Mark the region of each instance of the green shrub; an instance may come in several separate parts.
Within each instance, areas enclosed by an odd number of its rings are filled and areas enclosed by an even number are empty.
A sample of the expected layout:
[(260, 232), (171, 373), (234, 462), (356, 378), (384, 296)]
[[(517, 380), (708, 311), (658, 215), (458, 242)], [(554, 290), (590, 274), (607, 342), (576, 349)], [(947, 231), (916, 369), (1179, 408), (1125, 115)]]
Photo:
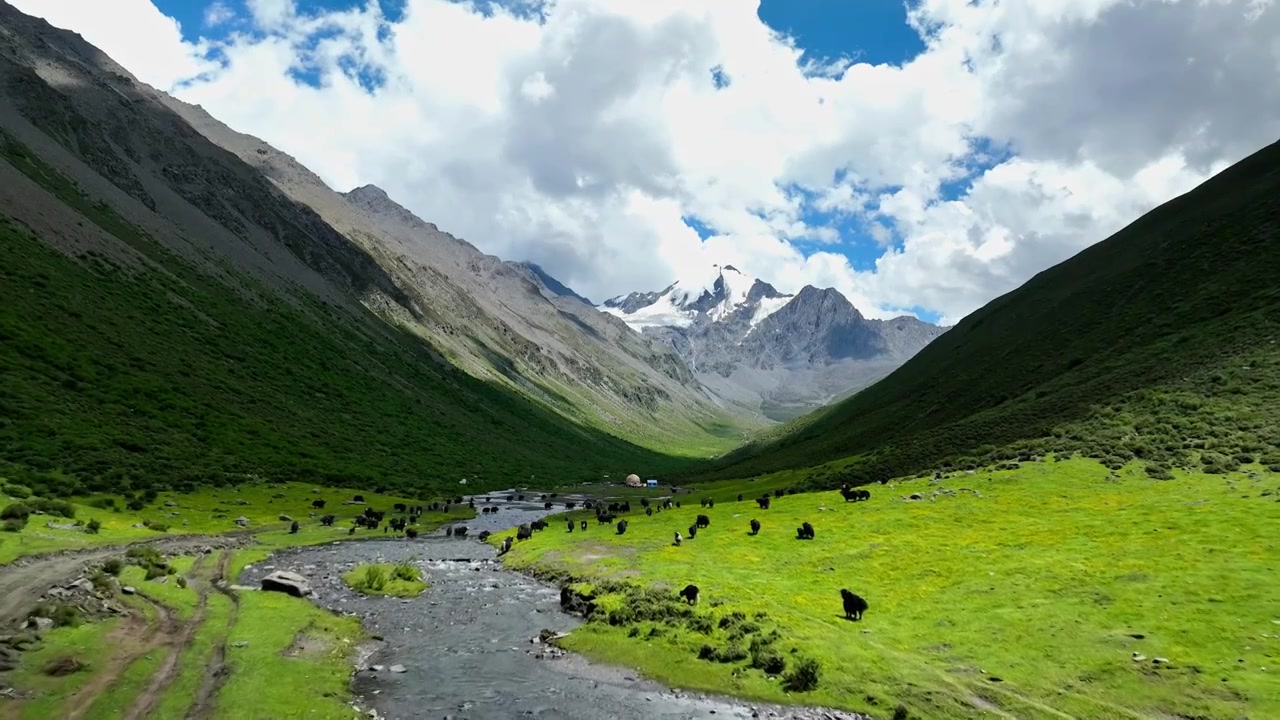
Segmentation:
[(116, 509), (116, 500), (112, 497), (105, 497), (103, 498), (97, 498), (91, 501), (90, 505), (100, 509)]
[(19, 532), (26, 526), (26, 520), (22, 518), (10, 518), (3, 521), (3, 530), (7, 532)]
[(1157, 463), (1147, 464), (1145, 469), (1146, 474), (1150, 477), (1157, 480), (1172, 480), (1173, 476), (1169, 467), (1165, 465)]
[(806, 692), (816, 689), (820, 680), (820, 666), (817, 660), (810, 658), (800, 658), (791, 672), (784, 677), (784, 688), (793, 692)]
[(126, 508), (131, 511), (141, 511), (146, 507), (146, 503), (140, 498), (134, 498), (127, 501)]
[(101, 523), (96, 519), (90, 519), (85, 527), (86, 532), (93, 534), (98, 534), (101, 528)]
[(29, 501), (33, 510), (49, 515), (58, 515), (70, 519), (75, 519), (75, 507), (69, 502), (65, 500), (48, 498), (33, 498)]
[(34, 509), (26, 503), (19, 502), (13, 503), (0, 510), (0, 520), (21, 520), (24, 524)]
[(25, 486), (17, 484), (9, 484), (5, 483), (0, 489), (4, 494), (17, 499), (24, 499), (29, 498), (32, 494), (31, 489)]
[(103, 572), (113, 576), (118, 576), (124, 566), (124, 562), (117, 558), (113, 558), (104, 562), (103, 567)]
[(147, 528), (157, 532), (167, 532), (170, 528), (170, 524), (158, 521), (144, 520), (143, 524)]
[(784, 672), (786, 665), (785, 659), (781, 654), (774, 650), (769, 648), (759, 648), (752, 651), (751, 656), (751, 666), (761, 670), (769, 675), (779, 675)]
[(380, 592), (385, 589), (388, 579), (387, 574), (383, 568), (374, 564), (365, 568), (364, 572), (357, 578), (354, 584), (356, 589), (368, 592)]

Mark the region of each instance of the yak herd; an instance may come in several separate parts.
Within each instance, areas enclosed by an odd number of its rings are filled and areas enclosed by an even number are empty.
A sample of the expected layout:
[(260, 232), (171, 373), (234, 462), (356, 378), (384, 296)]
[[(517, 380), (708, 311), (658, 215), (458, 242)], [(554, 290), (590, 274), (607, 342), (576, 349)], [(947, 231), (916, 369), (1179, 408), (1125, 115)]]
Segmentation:
[[(399, 503), (393, 504), (393, 511), (403, 514), (387, 521), (384, 531), (404, 532), (408, 537), (417, 537), (417, 531), (409, 525), (418, 523), (420, 516), (426, 511), (448, 512), (453, 505), (468, 504), (473, 510), (476, 506), (476, 498), (455, 497), (447, 501), (415, 506)], [(617, 535), (625, 534), (630, 523), (625, 519), (618, 519), (617, 515), (631, 512), (631, 501), (605, 503), (581, 502), (583, 509), (594, 509), (597, 523), (613, 525)], [(502, 554), (509, 552), (514, 541), (526, 541), (549, 526), (545, 519), (519, 525), (515, 535), (506, 537), (498, 550)], [(840, 589), (845, 618), (859, 621), (868, 607), (866, 600), (846, 589)], [(375, 530), (386, 520), (386, 512), (367, 507), (356, 519), (348, 534), (353, 534), (358, 526)], [(687, 537), (675, 530), (673, 545), (680, 546), (685, 538), (696, 539), (699, 530), (710, 528), (711, 520), (708, 514), (697, 514), (694, 523), (687, 528)], [(668, 498), (656, 504), (645, 498), (638, 501), (648, 517), (681, 506), (681, 502)], [(852, 488), (847, 483), (838, 490), (847, 503), (870, 500), (870, 491)], [(794, 489), (779, 489), (754, 499), (760, 510), (769, 510), (772, 499), (796, 493)], [(696, 585), (689, 584), (679, 592), (679, 596), (691, 605), (698, 602), (700, 591)], [(815, 540), (815, 528), (806, 520), (795, 531), (798, 540)], [(589, 527), (588, 521), (567, 519), (566, 532), (586, 532)], [(466, 537), (469, 529), (464, 525), (445, 527), (446, 537)], [(481, 498), (483, 514), (497, 513), (499, 508), (488, 498)], [(762, 526), (758, 518), (749, 520), (750, 536), (759, 536)], [(549, 499), (557, 496), (553, 493), (540, 495), (544, 510), (551, 510), (555, 506)], [(320, 518), (322, 525), (331, 526), (336, 522), (336, 515), (327, 514)], [(715, 508), (714, 498), (703, 498), (700, 505), (705, 509)], [(508, 501), (525, 501), (525, 494), (506, 495)], [(363, 504), (364, 498), (357, 494), (345, 504)], [(314, 500), (311, 507), (324, 510), (325, 500)], [(574, 502), (564, 502), (565, 510), (573, 510), (578, 504)], [(481, 541), (487, 540), (491, 532), (483, 531), (477, 535)], [(737, 494), (738, 502), (745, 496)]]
[[(589, 501), (582, 504), (585, 509), (595, 509), (597, 524), (615, 524), (615, 533), (620, 536), (627, 531), (628, 519), (617, 520), (618, 513), (628, 513), (631, 509), (630, 501), (596, 505)], [(847, 589), (840, 590), (845, 618), (859, 621), (868, 607), (868, 601)], [(694, 523), (687, 528), (687, 536), (675, 530), (673, 545), (680, 546), (685, 538), (695, 539), (699, 530), (706, 530), (712, 522), (708, 514), (697, 514)], [(648, 498), (639, 501), (647, 516), (681, 506), (681, 502), (666, 498), (655, 506)], [(533, 533), (546, 528), (548, 523), (538, 520), (518, 527), (514, 540), (525, 541), (533, 538)], [(870, 491), (852, 488), (847, 483), (838, 490), (847, 503), (870, 500)], [(760, 509), (769, 510), (772, 499), (795, 493), (794, 489), (777, 489), (772, 496), (766, 493), (755, 500)], [(696, 585), (689, 584), (679, 592), (679, 596), (690, 604), (697, 604), (700, 591)], [(798, 540), (815, 540), (815, 528), (806, 520), (795, 531)], [(577, 530), (584, 532), (590, 527), (586, 519), (576, 522), (569, 518), (566, 522), (566, 531), (571, 534)], [(749, 522), (751, 536), (759, 536), (762, 526), (758, 519), (752, 518)], [(498, 551), (503, 554), (511, 550), (513, 538), (508, 536)], [(701, 502), (701, 507), (707, 509), (715, 508), (715, 500), (705, 497)], [(543, 508), (552, 509), (549, 501)], [(744, 498), (740, 493), (737, 497), (741, 502)], [(566, 504), (567, 509), (572, 509), (571, 504)]]

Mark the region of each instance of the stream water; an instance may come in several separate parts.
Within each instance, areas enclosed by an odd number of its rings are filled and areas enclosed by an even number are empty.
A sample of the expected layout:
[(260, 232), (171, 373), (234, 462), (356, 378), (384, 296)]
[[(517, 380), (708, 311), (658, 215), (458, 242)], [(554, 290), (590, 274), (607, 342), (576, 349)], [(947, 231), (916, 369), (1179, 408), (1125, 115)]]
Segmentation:
[[(637, 677), (632, 671), (588, 662), (579, 656), (532, 642), (544, 628), (565, 633), (582, 622), (560, 611), (558, 590), (502, 568), (492, 548), (471, 537), (483, 530), (499, 531), (549, 514), (542, 505), (502, 501), (500, 511), (463, 522), (470, 530), (467, 538), (445, 537), (442, 530), (413, 540), (351, 541), (281, 552), (245, 570), (238, 582), (256, 587), (264, 576), (277, 569), (297, 571), (311, 581), (317, 603), (334, 611), (358, 614), (369, 632), (383, 639), (356, 672), (354, 687), (360, 708), (373, 709), (389, 720), (420, 718), (468, 720), (509, 720), (515, 718), (551, 718), (571, 720), (652, 720), (662, 718), (854, 718), (858, 716), (813, 709), (782, 708), (672, 691)], [(422, 568), (431, 588), (413, 599), (365, 597), (346, 589), (340, 575), (357, 564), (408, 560)]]

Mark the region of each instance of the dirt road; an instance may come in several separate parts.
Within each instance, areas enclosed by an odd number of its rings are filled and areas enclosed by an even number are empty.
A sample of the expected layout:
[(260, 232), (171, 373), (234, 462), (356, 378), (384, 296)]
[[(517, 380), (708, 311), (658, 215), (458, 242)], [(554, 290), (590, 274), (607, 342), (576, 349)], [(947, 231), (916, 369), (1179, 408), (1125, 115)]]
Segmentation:
[(0, 588), (5, 589), (0, 595), (0, 628), (24, 620), (48, 590), (84, 574), (86, 567), (124, 554), (131, 546), (152, 546), (163, 553), (190, 553), (204, 547), (213, 549), (233, 547), (245, 544), (251, 539), (248, 533), (221, 535), (182, 535), (121, 545), (60, 552), (46, 555), (21, 558), (8, 565), (0, 566)]

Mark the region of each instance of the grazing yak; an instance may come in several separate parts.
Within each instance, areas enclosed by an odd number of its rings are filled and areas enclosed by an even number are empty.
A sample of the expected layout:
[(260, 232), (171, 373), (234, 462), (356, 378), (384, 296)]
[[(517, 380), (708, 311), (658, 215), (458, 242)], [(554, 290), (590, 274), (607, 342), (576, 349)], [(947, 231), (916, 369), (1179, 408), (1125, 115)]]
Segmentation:
[(761, 525), (759, 521), (755, 519), (750, 520), (751, 535), (758, 535), (760, 531)]
[(529, 540), (532, 536), (532, 529), (530, 525), (526, 524), (519, 525), (517, 532), (516, 539), (522, 541)]
[(454, 533), (454, 526), (447, 526), (445, 529), (445, 533), (446, 537), (452, 537)]
[(316, 509), (322, 509), (325, 507), (326, 501), (322, 499), (318, 499), (312, 501), (312, 507)]
[(846, 502), (851, 501), (863, 501), (871, 499), (869, 491), (844, 487), (840, 491)]
[(690, 526), (688, 530), (688, 537), (695, 540), (697, 531), (697, 524)]
[(690, 584), (681, 590), (679, 594), (688, 604), (692, 605), (697, 603), (699, 598), (699, 589), (696, 585)]
[(628, 520), (622, 520), (617, 524), (616, 529), (616, 534), (621, 535), (625, 533), (628, 526)]
[(513, 537), (509, 536), (504, 539), (501, 551), (504, 554), (510, 551), (511, 547), (512, 547)]
[(571, 519), (567, 521), (567, 531), (571, 534), (574, 530), (575, 526), (575, 522)]
[(797, 539), (805, 540), (806, 539), (810, 540), (814, 539), (814, 527), (807, 521), (802, 524), (802, 526), (797, 529)]
[(353, 496), (352, 501), (355, 502), (360, 503), (364, 502), (364, 498), (363, 495), (358, 494)]
[(709, 517), (707, 515), (699, 514), (696, 518), (695, 523), (698, 528), (705, 528), (709, 527), (710, 521)]
[(487, 530), (481, 531), (478, 535), (479, 540), (483, 541), (487, 540), (490, 536), (491, 532)]
[(549, 501), (548, 501), (544, 503), (544, 509), (547, 510), (551, 510), (553, 507), (553, 503)]
[(533, 521), (530, 525), (534, 531), (541, 531), (545, 529), (548, 525), (546, 521), (541, 519)]
[(645, 507), (645, 512), (647, 516), (652, 516), (655, 510), (651, 507)]
[(584, 519), (585, 520), (581, 520), (580, 524), (580, 528), (582, 531), (586, 531), (588, 529), (589, 525), (588, 526), (588, 521)]
[(407, 506), (403, 503), (396, 503), (392, 506), (395, 512), (403, 513), (407, 511)]
[(333, 526), (336, 520), (336, 516), (331, 514), (327, 514), (322, 516), (320, 520), (321, 524), (325, 526)]
[(744, 497), (742, 493), (739, 493), (737, 496), (737, 501), (742, 501)]
[(454, 533), (455, 537), (465, 537), (468, 531), (468, 526), (460, 526), (455, 529)]
[(682, 536), (678, 531), (674, 531), (674, 546), (680, 546), (682, 541)]
[(765, 495), (761, 497), (756, 499), (756, 501), (761, 509), (765, 510), (769, 509), (771, 501), (769, 495)]
[(571, 501), (569, 502), (564, 503), (566, 511), (567, 510), (572, 510), (576, 507), (576, 503)]
[(863, 614), (868, 608), (868, 604), (866, 600), (846, 589), (841, 589), (840, 591), (843, 601), (843, 608), (846, 619), (861, 620)]

